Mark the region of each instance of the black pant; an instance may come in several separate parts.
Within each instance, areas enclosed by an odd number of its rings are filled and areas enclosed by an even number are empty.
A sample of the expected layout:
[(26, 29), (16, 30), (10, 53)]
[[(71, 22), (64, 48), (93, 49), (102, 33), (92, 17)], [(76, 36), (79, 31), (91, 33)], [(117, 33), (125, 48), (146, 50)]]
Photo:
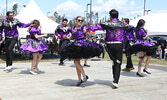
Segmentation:
[(11, 66), (12, 65), (13, 55), (13, 49), (18, 40), (17, 37), (13, 37), (15, 38), (5, 38), (5, 43), (6, 57), (6, 66)]
[[(70, 41), (66, 39), (67, 40), (60, 40), (59, 47), (60, 49), (58, 50), (62, 51), (63, 48), (64, 50), (65, 45), (69, 43)], [(63, 58), (61, 55), (60, 59), (60, 63), (64, 63), (62, 62), (67, 58)]]
[(103, 49), (102, 54), (102, 58), (104, 58), (105, 54), (105, 47), (103, 46), (102, 45)]
[[(123, 44), (119, 43), (121, 44), (107, 44), (108, 52), (109, 53), (116, 59), (117, 59), (122, 62), (123, 47)], [(113, 75), (114, 83), (118, 83), (119, 81), (120, 73), (121, 69), (121, 65), (122, 63), (119, 64), (115, 62), (114, 63), (112, 67), (113, 71)]]
[(127, 60), (127, 63), (126, 68), (132, 68), (133, 66), (133, 64), (131, 58), (131, 54), (127, 52), (127, 49), (130, 48), (130, 41), (127, 41), (125, 44), (125, 52)]

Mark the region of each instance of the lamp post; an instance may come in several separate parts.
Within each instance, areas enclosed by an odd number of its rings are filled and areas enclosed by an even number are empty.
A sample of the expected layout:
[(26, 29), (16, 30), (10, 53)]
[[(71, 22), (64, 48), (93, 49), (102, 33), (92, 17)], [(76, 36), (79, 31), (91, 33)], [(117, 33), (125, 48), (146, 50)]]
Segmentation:
[(90, 24), (92, 24), (92, 0), (90, 0)]
[(87, 9), (86, 9), (88, 13), (88, 6), (91, 4), (87, 4)]
[(147, 15), (149, 11), (152, 11), (150, 10), (146, 10), (144, 11), (147, 12)]
[(88, 6), (91, 4), (87, 4), (86, 13), (86, 19), (88, 24), (88, 19), (89, 15), (88, 10)]
[(145, 17), (145, 10), (146, 0), (144, 0), (144, 9), (143, 14)]
[(6, 14), (7, 12), (8, 4), (7, 6), (8, 1), (6, 0)]
[(84, 10), (84, 17), (86, 20), (86, 16), (87, 12), (88, 11)]
[(48, 14), (51, 12), (47, 12), (47, 17), (48, 15)]
[(149, 11), (152, 11), (150, 10), (146, 10), (146, 0), (144, 0), (144, 10), (143, 14), (145, 17), (145, 12), (147, 12), (147, 15)]
[(26, 6), (27, 5), (23, 5), (24, 9)]

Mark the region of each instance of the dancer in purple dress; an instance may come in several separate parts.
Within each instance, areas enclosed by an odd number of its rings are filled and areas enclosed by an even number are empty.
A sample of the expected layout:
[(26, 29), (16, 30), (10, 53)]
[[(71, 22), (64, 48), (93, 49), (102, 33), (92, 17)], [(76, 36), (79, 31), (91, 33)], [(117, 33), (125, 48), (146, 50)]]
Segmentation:
[(151, 56), (155, 54), (156, 52), (157, 46), (153, 43), (146, 40), (146, 37), (147, 39), (149, 33), (148, 31), (144, 29), (145, 21), (142, 19), (140, 19), (135, 30), (137, 40), (133, 46), (131, 47), (130, 47), (128, 51), (132, 54), (138, 52), (139, 52), (139, 59), (138, 70), (139, 71), (135, 74), (141, 77), (143, 77), (145, 76), (141, 74), (141, 70), (142, 64), (144, 60), (144, 57), (146, 54), (147, 58), (145, 66), (145, 69), (144, 67), (143, 72), (146, 72), (147, 74), (151, 74), (148, 70), (148, 66), (151, 59)]
[(28, 31), (30, 34), (30, 39), (27, 40), (20, 48), (22, 52), (28, 53), (32, 53), (33, 57), (31, 69), (30, 73), (34, 75), (37, 74), (34, 70), (35, 68), (38, 72), (39, 71), (38, 68), (38, 64), (42, 57), (42, 54), (46, 52), (48, 49), (47, 43), (45, 41), (42, 37), (47, 37), (47, 34), (41, 35), (41, 32), (39, 26), (40, 28), (40, 22), (38, 20), (34, 20), (31, 26), (29, 27)]
[(0, 36), (1, 38), (3, 31), (5, 34), (5, 42), (6, 58), (6, 66), (4, 70), (5, 71), (11, 70), (12, 69), (13, 55), (13, 50), (14, 46), (18, 41), (18, 36), (19, 36), (17, 28), (19, 27), (21, 28), (25, 28), (30, 26), (32, 24), (30, 23), (26, 24), (22, 23), (17, 19), (13, 18), (13, 12), (9, 11), (6, 14), (6, 19), (1, 22), (0, 23)]
[[(84, 58), (89, 58), (93, 57), (98, 56), (101, 54), (101, 50), (99, 45), (93, 42), (88, 41), (86, 38), (86, 35), (89, 33), (86, 31), (86, 27), (83, 24), (83, 18), (80, 16), (78, 16), (75, 21), (76, 22), (76, 26), (73, 26), (72, 29), (72, 37), (74, 40), (74, 42), (72, 42), (66, 45), (64, 49), (63, 48), (61, 52), (60, 50), (60, 54), (63, 56), (65, 56), (65, 58), (74, 59), (74, 64), (75, 64), (78, 77), (78, 81), (77, 86), (78, 86), (82, 85), (80, 84), (87, 81), (88, 77), (89, 76), (85, 75), (85, 72), (80, 62), (81, 59)], [(81, 73), (83, 77), (83, 81), (81, 78)]]

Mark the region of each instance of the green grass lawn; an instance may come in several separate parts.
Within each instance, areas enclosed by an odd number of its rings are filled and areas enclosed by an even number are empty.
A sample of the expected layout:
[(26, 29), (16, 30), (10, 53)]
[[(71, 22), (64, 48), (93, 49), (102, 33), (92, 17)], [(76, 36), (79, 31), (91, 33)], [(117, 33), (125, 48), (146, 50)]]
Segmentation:
[[(163, 67), (167, 65), (167, 60), (161, 59), (161, 60), (156, 58), (152, 58), (150, 62), (150, 66), (157, 66), (157, 65), (161, 67), (163, 66)], [(14, 62), (21, 63), (28, 63), (32, 61), (32, 59), (27, 60), (23, 58), (20, 56), (15, 56), (13, 60)], [(59, 62), (59, 58), (57, 57), (48, 58), (50, 57), (45, 57), (40, 61), (42, 62), (46, 62), (55, 61)], [(132, 55), (132, 60), (133, 64), (137, 65), (138, 64), (139, 60), (138, 56), (136, 56)], [(0, 63), (5, 63), (5, 55), (0, 55)], [(105, 60), (110, 61), (110, 59), (107, 53), (105, 53), (105, 58), (101, 60)], [(127, 60), (125, 54), (123, 54), (123, 63), (126, 63)], [(144, 64), (146, 60), (146, 56), (144, 62)]]
[[(157, 67), (158, 66), (165, 67), (165, 65), (167, 65), (167, 60), (163, 59), (152, 58), (150, 62), (150, 66), (154, 66), (152, 67), (156, 66)], [(132, 55), (132, 60), (133, 64), (136, 64), (134, 65), (138, 64), (139, 60), (138, 56)], [(127, 63), (127, 60), (125, 54), (123, 54), (123, 63)], [(109, 62), (110, 59), (107, 53), (105, 53), (105, 59), (103, 60), (108, 60)], [(146, 58), (145, 56), (144, 60), (145, 58), (144, 62), (145, 64)], [(144, 65), (144, 64), (143, 63), (143, 65)], [(167, 67), (167, 66), (166, 66), (166, 67)]]

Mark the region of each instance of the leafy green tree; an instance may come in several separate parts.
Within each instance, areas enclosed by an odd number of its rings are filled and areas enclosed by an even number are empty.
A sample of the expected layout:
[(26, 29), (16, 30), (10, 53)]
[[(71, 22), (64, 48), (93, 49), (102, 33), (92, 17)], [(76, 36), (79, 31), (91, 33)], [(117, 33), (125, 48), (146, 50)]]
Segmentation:
[(12, 10), (14, 14), (15, 17), (17, 14), (18, 4), (17, 3), (13, 5), (13, 9)]
[(59, 16), (57, 12), (55, 11), (53, 15), (54, 15), (56, 21), (58, 24), (58, 16)]

